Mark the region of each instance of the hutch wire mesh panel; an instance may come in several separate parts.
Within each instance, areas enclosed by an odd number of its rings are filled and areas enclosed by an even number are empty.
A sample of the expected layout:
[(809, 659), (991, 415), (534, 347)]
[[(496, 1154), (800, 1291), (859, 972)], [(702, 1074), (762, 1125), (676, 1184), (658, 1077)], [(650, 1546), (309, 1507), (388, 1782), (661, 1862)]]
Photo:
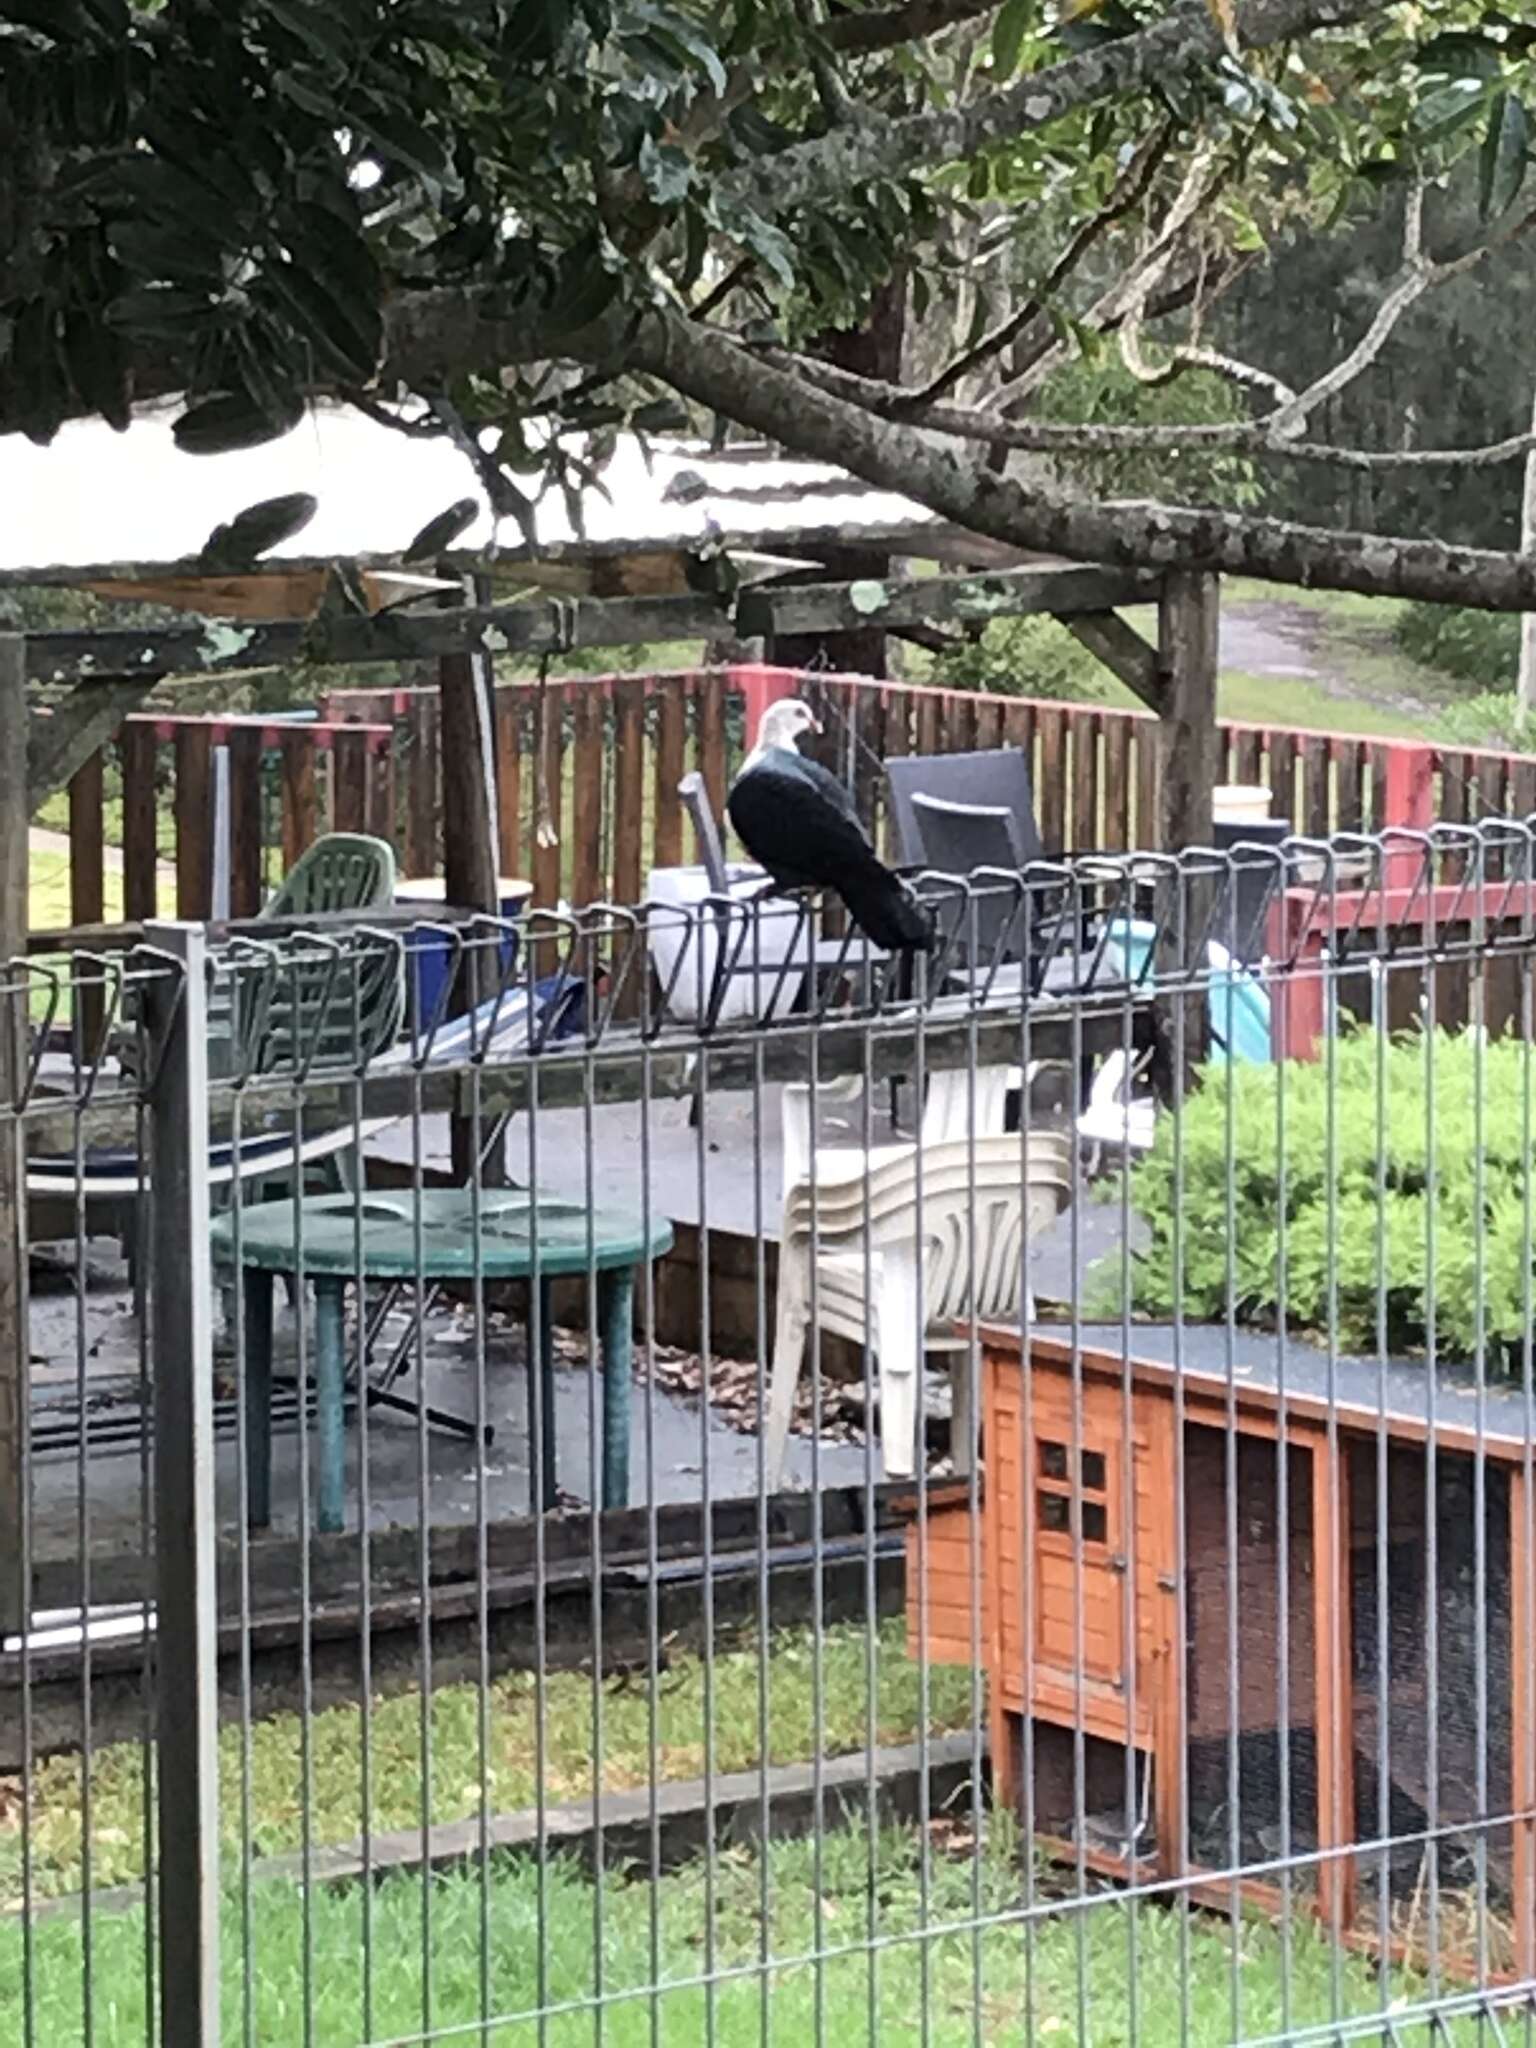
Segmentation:
[[(1299, 2042), (1523, 2039), (1536, 2016), (1536, 1830), (1531, 1469), (1532, 836), (1506, 824), (1480, 831), (918, 878), (937, 942), (917, 964), (868, 958), (856, 932), (813, 953), (809, 912), (776, 899), (242, 937), (163, 928), (136, 954), (9, 970), (0, 1347), (20, 1426), (0, 1429), (7, 1595), (0, 1663), (0, 1994), (17, 2043), (374, 2047), (405, 2042)], [(1261, 875), (1263, 945), (1244, 963), (1227, 948), (1245, 868)]]

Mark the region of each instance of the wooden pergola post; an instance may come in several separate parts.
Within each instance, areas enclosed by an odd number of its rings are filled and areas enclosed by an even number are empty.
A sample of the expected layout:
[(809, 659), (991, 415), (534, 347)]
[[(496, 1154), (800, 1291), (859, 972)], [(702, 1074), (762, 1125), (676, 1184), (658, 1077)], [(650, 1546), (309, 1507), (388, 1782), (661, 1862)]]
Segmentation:
[[(6, 1116), (19, 1085), (24, 1009), (22, 998), (0, 999), (0, 1637), (20, 1632), (26, 1625), (31, 1590), (22, 1583), (21, 1537), (26, 1475), (24, 1460), (29, 1349), (24, 1170), (18, 1132)], [(28, 720), (24, 637), (0, 634), (0, 985), (8, 979), (8, 962), (26, 957), (29, 916)]]
[[(1153, 847), (1164, 853), (1211, 845), (1214, 834), (1214, 795), (1218, 774), (1217, 684), (1219, 669), (1220, 584), (1216, 575), (1173, 569), (1163, 579), (1159, 599), (1157, 730)], [(1206, 929), (1213, 887), (1210, 879), (1185, 874), (1177, 883), (1175, 916), (1165, 925), (1159, 948), (1162, 968), (1179, 976), (1198, 975), (1204, 961), (1194, 957)], [(1174, 1002), (1182, 1022), (1169, 1049), (1175, 1104), (1182, 1099), (1207, 1051), (1208, 1017), (1204, 996), (1194, 988)]]
[(1157, 846), (1170, 853), (1184, 846), (1208, 846), (1212, 843), (1214, 796), (1219, 774), (1219, 736), (1217, 724), (1217, 686), (1219, 665), (1220, 578), (1216, 574), (1172, 569), (1164, 577), (1159, 602), (1159, 690)]

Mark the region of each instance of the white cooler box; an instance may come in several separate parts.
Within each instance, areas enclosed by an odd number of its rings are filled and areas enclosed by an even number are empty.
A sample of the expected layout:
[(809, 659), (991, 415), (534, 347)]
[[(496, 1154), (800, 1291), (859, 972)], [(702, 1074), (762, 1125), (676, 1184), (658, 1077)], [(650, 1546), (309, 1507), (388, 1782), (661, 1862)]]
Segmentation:
[[(795, 955), (808, 968), (814, 963), (815, 925), (792, 901), (767, 898), (754, 907), (731, 912), (726, 921), (726, 957), (735, 964), (717, 1012), (719, 1022), (747, 1022), (768, 1012), (781, 1017), (791, 1008), (799, 992), (799, 977), (793, 973), (781, 979), (775, 971)], [(649, 903), (694, 913), (690, 918), (658, 916), (648, 930), (651, 957), (672, 1015), (682, 1021), (697, 1021), (707, 1010), (722, 947), (719, 909), (702, 909), (712, 892), (705, 868), (694, 866), (651, 870), (646, 894)], [(733, 862), (726, 867), (730, 896), (743, 902), (761, 895), (768, 879), (759, 867)]]

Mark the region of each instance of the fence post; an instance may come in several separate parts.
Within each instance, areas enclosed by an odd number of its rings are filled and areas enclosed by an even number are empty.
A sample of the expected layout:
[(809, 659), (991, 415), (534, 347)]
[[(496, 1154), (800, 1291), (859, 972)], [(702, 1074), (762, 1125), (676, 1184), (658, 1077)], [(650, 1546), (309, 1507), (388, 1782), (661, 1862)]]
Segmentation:
[[(23, 1490), (26, 1485), (26, 1405), (29, 1398), (28, 1277), (24, 1174), (19, 1131), (7, 1114), (19, 1092), (25, 994), (0, 994), (0, 1638), (26, 1628), (31, 1588), (23, 1584)], [(0, 991), (9, 984), (8, 961), (26, 953), (29, 910), (29, 805), (27, 789), (27, 708), (24, 636), (0, 634)]]
[[(1434, 823), (1435, 809), (1434, 779), (1439, 757), (1434, 747), (1410, 742), (1387, 742), (1384, 748), (1384, 779), (1379, 826), (1383, 831), (1398, 828), (1422, 833)], [(1389, 851), (1383, 864), (1383, 885), (1385, 889), (1413, 887), (1421, 873), (1425, 859), (1419, 849), (1410, 845)]]
[(156, 1689), (158, 1762), (161, 2048), (217, 2048), (219, 2037), (219, 1842), (217, 1768), (217, 1628), (208, 1122), (206, 939), (201, 926), (165, 922), (148, 927), (148, 943), (182, 963), (179, 987), (168, 978), (150, 983), (152, 1038), (158, 1059), (152, 1098), (150, 1173), (154, 1210), (150, 1353), (154, 1392), (154, 1496), (157, 1597)]

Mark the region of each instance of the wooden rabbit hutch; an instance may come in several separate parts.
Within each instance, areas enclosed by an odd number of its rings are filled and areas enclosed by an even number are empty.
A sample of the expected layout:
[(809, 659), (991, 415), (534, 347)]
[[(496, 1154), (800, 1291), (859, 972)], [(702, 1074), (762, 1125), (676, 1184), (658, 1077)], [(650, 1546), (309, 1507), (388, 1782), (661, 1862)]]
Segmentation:
[[(1038, 1838), (1107, 1875), (1192, 1879), (1209, 1870), (1212, 1902), (1230, 1903), (1234, 1868), (1251, 1903), (1280, 1907), (1283, 1884), (1350, 1940), (1400, 1942), (1410, 1922), (1424, 1941), (1424, 1899), (1479, 1898), (1498, 1968), (1536, 1969), (1536, 1751), (1531, 1666), (1536, 1626), (1531, 1436), (1523, 1393), (1500, 1385), (1477, 1392), (1411, 1365), (1339, 1359), (1272, 1337), (1185, 1327), (1177, 1356), (1171, 1329), (1133, 1325), (1125, 1348), (1119, 1327), (1032, 1334), (1026, 1373), (1017, 1333), (986, 1333), (980, 1514), (967, 1481), (932, 1488), (908, 1535), (908, 1640), (937, 1660), (982, 1664), (987, 1678), (994, 1796), (1023, 1810)], [(1453, 1938), (1436, 1933), (1444, 1964)]]

